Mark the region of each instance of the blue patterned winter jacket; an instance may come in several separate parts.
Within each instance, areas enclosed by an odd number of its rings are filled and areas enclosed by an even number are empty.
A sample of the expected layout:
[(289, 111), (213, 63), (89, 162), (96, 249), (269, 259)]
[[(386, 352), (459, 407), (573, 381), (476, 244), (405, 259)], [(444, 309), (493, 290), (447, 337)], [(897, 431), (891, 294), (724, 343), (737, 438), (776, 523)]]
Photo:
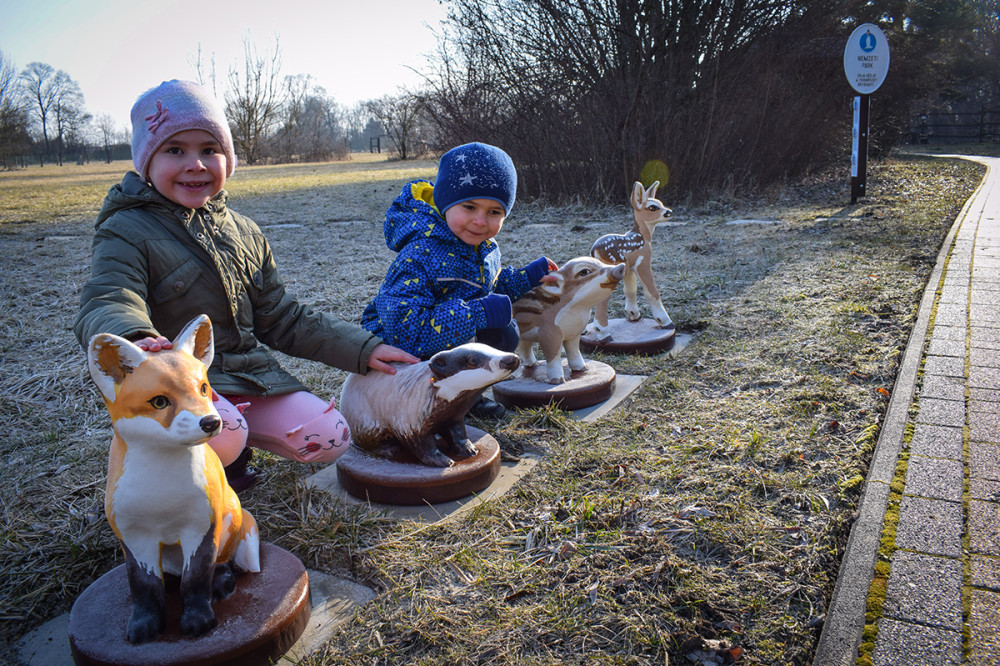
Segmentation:
[(501, 266), (501, 252), (497, 242), (492, 238), (475, 246), (468, 245), (453, 234), (433, 204), (433, 186), (430, 182), (418, 180), (407, 184), (387, 212), (384, 231), (387, 246), (398, 253), (388, 270), (378, 294), (362, 314), (361, 325), (390, 344), (422, 358), (469, 341), (486, 325), (486, 314), (482, 305), (475, 300), (494, 292), (507, 295), (513, 302), (538, 284), (545, 271), (529, 277), (527, 270)]

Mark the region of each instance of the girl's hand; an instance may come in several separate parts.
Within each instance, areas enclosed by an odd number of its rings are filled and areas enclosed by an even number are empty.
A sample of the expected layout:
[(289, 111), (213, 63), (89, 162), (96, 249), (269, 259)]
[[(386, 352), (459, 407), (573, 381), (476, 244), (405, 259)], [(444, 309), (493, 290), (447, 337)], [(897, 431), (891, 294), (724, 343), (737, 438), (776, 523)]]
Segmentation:
[(146, 337), (133, 342), (144, 351), (151, 352), (155, 352), (172, 349), (172, 342), (163, 336), (158, 336), (156, 337)]
[(375, 347), (372, 351), (368, 359), (368, 368), (390, 374), (395, 374), (396, 370), (390, 363), (394, 362), (415, 363), (420, 359), (398, 348), (383, 343)]

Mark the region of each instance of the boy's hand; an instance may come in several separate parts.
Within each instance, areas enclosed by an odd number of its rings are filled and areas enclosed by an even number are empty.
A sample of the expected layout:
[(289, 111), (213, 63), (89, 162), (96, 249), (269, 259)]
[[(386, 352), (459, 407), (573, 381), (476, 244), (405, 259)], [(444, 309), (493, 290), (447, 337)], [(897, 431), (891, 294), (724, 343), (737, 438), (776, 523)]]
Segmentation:
[(136, 341), (134, 341), (134, 344), (144, 351), (151, 352), (155, 352), (172, 349), (172, 342), (163, 336), (158, 336), (156, 337), (146, 337)]
[(390, 363), (394, 362), (415, 363), (419, 361), (418, 358), (401, 349), (383, 343), (376, 346), (372, 351), (368, 359), (368, 367), (391, 375), (396, 373), (395, 369)]
[(545, 256), (545, 258), (548, 264), (548, 273), (541, 278), (541, 283), (546, 283), (553, 284), (558, 283), (558, 278), (550, 274), (558, 270), (558, 265), (553, 261)]
[(510, 298), (504, 294), (491, 293), (486, 296), (471, 300), (470, 303), (477, 303), (482, 306), (486, 317), (486, 328), (501, 328), (508, 325), (512, 318), (512, 308)]

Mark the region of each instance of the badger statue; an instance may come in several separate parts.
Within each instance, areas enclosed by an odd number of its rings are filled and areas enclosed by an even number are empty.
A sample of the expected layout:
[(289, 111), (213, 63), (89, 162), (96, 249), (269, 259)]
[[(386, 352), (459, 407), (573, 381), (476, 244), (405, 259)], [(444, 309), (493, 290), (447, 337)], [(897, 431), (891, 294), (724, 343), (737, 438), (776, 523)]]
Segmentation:
[[(354, 445), (377, 456), (390, 457), (401, 447), (414, 455), (422, 464), (437, 467), (448, 467), (454, 464), (452, 457), (460, 459), (476, 455), (477, 451), (467, 436), (464, 417), (486, 388), (510, 376), (521, 365), (517, 355), (500, 351), (480, 343), (468, 343), (436, 354), (428, 360), (413, 364), (397, 364), (395, 375), (378, 372), (349, 375), (343, 386), (339, 404), (351, 431)], [(451, 457), (439, 450), (438, 436), (445, 450)]]

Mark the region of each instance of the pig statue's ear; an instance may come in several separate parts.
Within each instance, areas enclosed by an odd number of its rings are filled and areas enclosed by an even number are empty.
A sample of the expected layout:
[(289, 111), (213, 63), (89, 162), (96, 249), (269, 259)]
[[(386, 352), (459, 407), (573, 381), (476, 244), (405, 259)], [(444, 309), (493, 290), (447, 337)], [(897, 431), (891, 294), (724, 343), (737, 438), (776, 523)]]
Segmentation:
[(127, 375), (136, 369), (147, 356), (147, 353), (126, 339), (111, 334), (103, 333), (92, 337), (88, 345), (88, 367), (92, 378), (106, 400), (113, 403), (116, 396), (116, 386), (122, 383)]
[(185, 327), (173, 342), (173, 347), (187, 352), (199, 360), (207, 366), (210, 366), (214, 357), (214, 342), (212, 325), (207, 315), (201, 314), (186, 325)]
[(556, 282), (551, 282), (547, 281), (540, 284), (540, 289), (545, 292), (559, 297), (563, 291), (565, 280), (565, 276), (558, 272), (551, 272), (546, 276), (556, 278)]

